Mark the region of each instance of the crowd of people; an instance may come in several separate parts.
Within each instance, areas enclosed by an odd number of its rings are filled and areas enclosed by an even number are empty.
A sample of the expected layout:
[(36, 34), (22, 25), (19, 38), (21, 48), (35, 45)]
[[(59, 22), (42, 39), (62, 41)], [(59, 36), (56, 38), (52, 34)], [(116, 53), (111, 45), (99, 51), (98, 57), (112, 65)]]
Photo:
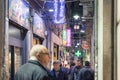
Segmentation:
[(94, 70), (91, 68), (90, 63), (89, 61), (85, 61), (85, 65), (83, 65), (83, 61), (80, 59), (78, 59), (76, 63), (72, 62), (70, 64), (66, 64), (64, 67), (59, 60), (54, 61), (53, 64), (53, 69), (51, 70), (48, 69), (47, 66), (50, 60), (50, 57), (48, 51), (46, 47), (42, 45), (36, 45), (34, 46), (33, 46), (30, 52), (30, 57), (27, 63), (21, 66), (18, 70), (15, 75), (15, 80), (94, 80)]

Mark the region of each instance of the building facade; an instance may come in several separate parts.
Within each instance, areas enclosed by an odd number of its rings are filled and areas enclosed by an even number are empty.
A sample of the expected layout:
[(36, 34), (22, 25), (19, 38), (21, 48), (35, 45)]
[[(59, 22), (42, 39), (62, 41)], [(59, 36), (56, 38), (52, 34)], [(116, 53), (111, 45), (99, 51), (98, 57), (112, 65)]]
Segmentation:
[[(94, 59), (95, 66), (94, 64), (95, 70), (95, 80), (120, 80), (120, 75), (119, 77), (120, 71), (120, 65), (119, 61), (120, 57), (119, 52), (120, 41), (119, 36), (120, 28), (119, 30), (120, 13), (119, 8), (120, 0), (95, 0), (95, 14), (94, 39), (94, 55), (95, 61)], [(44, 38), (41, 36), (40, 36), (33, 32), (31, 21), (33, 19), (28, 20), (27, 22), (28, 22), (30, 26), (26, 27), (25, 25), (20, 25), (22, 24), (10, 19), (9, 8), (8, 4), (8, 0), (0, 0), (0, 26), (1, 24), (0, 31), (0, 38), (1, 36), (0, 43), (0, 79), (3, 80), (9, 80), (10, 76), (14, 76), (13, 74), (11, 75), (10, 74), (9, 70), (10, 71), (14, 73), (16, 68), (18, 68), (18, 65), (21, 63), (25, 63), (28, 56), (29, 50), (32, 46), (34, 44), (38, 43), (42, 43), (42, 42)], [(13, 30), (17, 31), (17, 34), (12, 34), (10, 30)], [(17, 60), (17, 63), (9, 62), (10, 61), (14, 61)], [(21, 59), (20, 61), (21, 53), (23, 58), (22, 61)], [(15, 67), (10, 69), (9, 67)], [(10, 66), (11, 64), (15, 64), (11, 66)], [(13, 19), (15, 17), (14, 15)], [(17, 39), (14, 38), (18, 37), (17, 38)]]
[[(41, 44), (46, 46), (47, 44), (42, 42), (46, 40), (46, 36), (45, 34), (46, 28), (45, 23), (42, 17), (41, 18), (39, 11), (38, 13), (38, 8), (36, 9), (33, 7), (29, 7), (32, 6), (25, 1), (23, 0), (7, 0), (2, 2), (4, 2), (4, 4), (2, 7), (2, 10), (4, 5), (6, 7), (4, 7), (5, 11), (5, 14), (2, 16), (4, 16), (2, 20), (4, 20), (4, 36), (4, 40), (1, 41), (4, 41), (4, 46), (5, 48), (3, 54), (4, 59), (3, 60), (3, 64), (2, 64), (4, 68), (4, 74), (3, 76), (4, 80), (14, 80), (14, 75), (17, 70), (22, 64), (26, 63), (29, 57), (29, 52), (32, 46), (36, 44)], [(2, 30), (1, 32), (3, 32)]]

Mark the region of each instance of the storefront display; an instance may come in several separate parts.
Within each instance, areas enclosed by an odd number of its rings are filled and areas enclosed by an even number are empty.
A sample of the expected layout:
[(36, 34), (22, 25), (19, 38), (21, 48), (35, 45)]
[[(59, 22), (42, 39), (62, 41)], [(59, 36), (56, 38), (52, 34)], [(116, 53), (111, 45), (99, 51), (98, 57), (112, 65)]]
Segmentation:
[(54, 48), (53, 49), (54, 52), (53, 57), (54, 55), (53, 59), (56, 60), (58, 59), (59, 55), (59, 46), (56, 44), (54, 44)]
[(33, 20), (33, 32), (39, 36), (43, 38), (45, 38), (45, 28), (44, 30), (45, 26), (44, 23), (42, 19), (39, 15), (35, 13)]
[(29, 20), (30, 12), (29, 11), (29, 7), (27, 3), (23, 0), (9, 0), (9, 19), (15, 22), (24, 27), (29, 28), (30, 27)]
[(8, 62), (5, 62), (9, 64), (7, 65), (9, 69), (8, 70), (7, 72), (9, 72), (9, 80), (14, 80), (14, 76), (19, 67), (23, 64), (24, 61), (22, 60), (26, 59), (27, 56), (23, 55), (24, 53), (24, 51), (28, 50), (22, 47), (24, 47), (23, 43), (24, 44), (25, 43), (25, 39), (26, 35), (25, 37), (26, 31), (23, 29), (21, 28), (23, 27), (19, 28), (19, 25), (17, 25), (11, 22), (9, 22), (9, 28), (8, 33), (9, 39), (8, 37), (9, 41), (8, 39), (9, 43), (8, 45), (9, 47), (9, 54), (6, 54), (6, 58), (7, 56), (9, 60)]

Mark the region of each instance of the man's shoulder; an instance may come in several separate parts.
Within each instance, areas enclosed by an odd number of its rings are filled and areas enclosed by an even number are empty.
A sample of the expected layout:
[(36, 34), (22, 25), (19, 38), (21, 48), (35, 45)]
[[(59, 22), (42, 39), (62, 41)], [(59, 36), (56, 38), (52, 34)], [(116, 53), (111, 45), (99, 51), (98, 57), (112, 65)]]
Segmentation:
[(90, 71), (95, 71), (90, 67), (84, 67), (84, 69)]
[(22, 65), (21, 66), (18, 70), (18, 71), (23, 72), (27, 72), (25, 71), (32, 72), (48, 72), (42, 68), (43, 67), (36, 64), (28, 62), (26, 63)]
[(54, 73), (54, 69), (53, 68), (50, 72), (50, 73)]
[(85, 80), (90, 80), (88, 79), (93, 80), (94, 78), (94, 74), (92, 73), (90, 68), (84, 68), (83, 75), (82, 75)]
[[(28, 76), (26, 77), (31, 79), (31, 76), (35, 78), (37, 77), (41, 79), (42, 78), (45, 76), (49, 76), (48, 75), (47, 69), (46, 71), (43, 67), (42, 69), (42, 66), (39, 66), (35, 64), (29, 63), (27, 62), (26, 64), (22, 65), (16, 73), (16, 76), (14, 77), (19, 78), (17, 77), (22, 78), (21, 77), (25, 78), (24, 75), (26, 75)], [(23, 80), (27, 80), (29, 79), (25, 79)], [(23, 79), (19, 79), (21, 80)], [(45, 80), (47, 80), (46, 78)]]
[(76, 65), (72, 67), (73, 70), (78, 67)]

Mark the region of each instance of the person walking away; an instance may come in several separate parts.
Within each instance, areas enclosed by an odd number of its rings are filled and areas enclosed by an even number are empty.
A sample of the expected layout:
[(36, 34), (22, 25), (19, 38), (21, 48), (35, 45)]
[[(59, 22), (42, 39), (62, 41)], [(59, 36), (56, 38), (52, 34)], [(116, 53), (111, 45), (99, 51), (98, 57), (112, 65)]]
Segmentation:
[(61, 61), (57, 60), (53, 62), (53, 71), (52, 69), (50, 73), (52, 80), (68, 80), (68, 76), (64, 69), (63, 70), (60, 66), (60, 62)]
[(94, 80), (94, 71), (90, 66), (90, 62), (89, 61), (85, 61), (85, 67), (81, 69), (79, 73), (79, 77), (78, 80)]
[(47, 68), (46, 68), (48, 64), (50, 59), (49, 54), (47, 48), (42, 45), (37, 45), (33, 46), (30, 52), (30, 58), (27, 63), (21, 66), (18, 70), (15, 75), (15, 80), (50, 80), (49, 74)]
[(75, 65), (72, 69), (70, 76), (70, 80), (78, 80), (78, 74), (80, 70), (82, 67), (82, 60), (78, 59), (77, 61), (77, 65)]

